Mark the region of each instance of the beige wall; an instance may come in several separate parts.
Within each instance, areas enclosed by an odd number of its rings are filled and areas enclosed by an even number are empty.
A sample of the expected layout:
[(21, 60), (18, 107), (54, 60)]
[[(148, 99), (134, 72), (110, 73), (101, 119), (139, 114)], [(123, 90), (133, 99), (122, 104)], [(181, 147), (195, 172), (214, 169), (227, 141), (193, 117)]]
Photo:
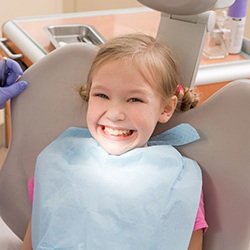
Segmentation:
[(246, 21), (245, 32), (245, 36), (250, 39), (250, 1), (248, 1), (247, 17)]
[(0, 26), (2, 27), (3, 23), (8, 20), (20, 17), (33, 16), (46, 15), (62, 13), (63, 11), (63, 5), (64, 1), (62, 0), (0, 0)]
[(0, 0), (0, 26), (2, 27), (3, 23), (8, 20), (20, 17), (35, 16), (56, 14), (74, 12), (88, 11), (121, 8), (125, 8), (138, 7), (143, 6), (135, 0)]
[(107, 1), (99, 0), (100, 1), (87, 0), (81, 1), (83, 0), (76, 0), (76, 6), (79, 12), (80, 11), (88, 10), (109, 9), (126, 8), (137, 7), (141, 7), (142, 5), (138, 2), (135, 0), (105, 0)]
[(64, 0), (64, 11), (67, 12), (76, 12), (87, 11), (102, 10), (113, 9), (124, 8), (139, 7), (143, 6), (140, 3), (135, 0), (69, 0)]

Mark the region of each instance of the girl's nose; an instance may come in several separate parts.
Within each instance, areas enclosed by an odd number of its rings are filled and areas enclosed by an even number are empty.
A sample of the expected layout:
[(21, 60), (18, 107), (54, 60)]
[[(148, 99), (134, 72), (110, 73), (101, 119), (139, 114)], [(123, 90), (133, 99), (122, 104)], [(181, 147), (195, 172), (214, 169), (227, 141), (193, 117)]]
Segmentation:
[(114, 105), (111, 107), (109, 107), (106, 113), (108, 119), (112, 121), (121, 121), (125, 120), (126, 115), (125, 114), (124, 110), (120, 107), (118, 106), (120, 105)]

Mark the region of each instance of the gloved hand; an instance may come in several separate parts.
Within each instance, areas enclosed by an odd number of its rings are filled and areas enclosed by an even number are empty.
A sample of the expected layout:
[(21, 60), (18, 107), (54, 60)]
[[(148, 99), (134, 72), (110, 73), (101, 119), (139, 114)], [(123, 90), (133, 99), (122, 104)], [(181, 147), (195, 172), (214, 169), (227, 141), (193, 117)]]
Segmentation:
[[(15, 82), (20, 75), (24, 74), (20, 66), (16, 61), (9, 59), (7, 59), (6, 64), (7, 77), (6, 78), (6, 86), (4, 87), (0, 87), (0, 108), (3, 108), (4, 105), (7, 100), (14, 97), (19, 94), (27, 87), (28, 83), (24, 81)], [(1, 78), (2, 72), (2, 64), (0, 61), (0, 78)]]

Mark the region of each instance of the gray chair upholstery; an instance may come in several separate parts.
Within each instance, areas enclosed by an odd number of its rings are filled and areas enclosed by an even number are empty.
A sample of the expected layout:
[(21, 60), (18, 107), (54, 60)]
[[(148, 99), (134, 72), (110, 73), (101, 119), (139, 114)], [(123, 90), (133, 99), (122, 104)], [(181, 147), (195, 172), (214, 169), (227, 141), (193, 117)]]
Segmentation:
[[(250, 157), (248, 146), (250, 139), (250, 118), (249, 114), (250, 100), (250, 80), (239, 80), (228, 85), (218, 92), (210, 99), (198, 107), (185, 113), (176, 113), (168, 124), (157, 126), (155, 133), (158, 133), (180, 123), (188, 123), (194, 126), (199, 132), (202, 139), (192, 144), (178, 148), (183, 154), (198, 161), (203, 170), (206, 216), (209, 228), (204, 237), (204, 250), (219, 250), (223, 249), (232, 250), (238, 249), (243, 250), (249, 250), (250, 240)], [(17, 234), (19, 238), (23, 239), (31, 212), (31, 203), (28, 196), (27, 187), (28, 181), (33, 175), (36, 158), (40, 151), (53, 140), (69, 126), (86, 126), (85, 116), (86, 106), (78, 95), (77, 89), (86, 79), (88, 70), (96, 52), (95, 48), (89, 45), (81, 44), (73, 44), (55, 50), (36, 63), (25, 72), (23, 78), (29, 82), (29, 86), (22, 95), (15, 98), (12, 102), (12, 137), (10, 147), (7, 156), (0, 173), (0, 214), (9, 227)]]
[(178, 148), (182, 154), (194, 159), (198, 162), (202, 169), (203, 173), (203, 185), (206, 213), (206, 217), (209, 227), (204, 237), (204, 250), (220, 250), (224, 249), (231, 250), (250, 250), (250, 151), (249, 147), (250, 133), (249, 129), (250, 123), (249, 107), (250, 107), (250, 80), (238, 80), (227, 85), (219, 91), (207, 101), (200, 106), (185, 113), (176, 113), (171, 121), (165, 126), (158, 127), (158, 132), (165, 130), (167, 127), (171, 127), (182, 122), (190, 124), (196, 128), (201, 136), (201, 140), (191, 144)]
[(58, 49), (43, 58), (33, 65), (24, 73), (23, 78), (29, 82), (28, 88), (20, 95), (11, 101), (12, 136), (8, 153), (0, 173), (0, 214), (9, 227), (22, 239), (23, 239), (31, 211), (31, 205), (27, 191), (27, 182), (33, 175), (36, 158), (40, 151), (45, 147), (69, 126), (85, 126), (85, 112), (86, 106), (78, 94), (77, 89), (86, 79), (88, 70), (96, 52), (95, 48), (89, 45), (75, 44)]

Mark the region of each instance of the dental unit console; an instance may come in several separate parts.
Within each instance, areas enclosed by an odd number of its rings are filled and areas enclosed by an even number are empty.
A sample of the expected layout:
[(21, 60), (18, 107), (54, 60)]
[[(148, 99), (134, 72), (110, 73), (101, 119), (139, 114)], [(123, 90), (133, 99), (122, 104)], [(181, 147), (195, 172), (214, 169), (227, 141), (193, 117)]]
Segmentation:
[(216, 20), (216, 15), (212, 10), (229, 7), (233, 4), (235, 0), (164, 0), (136, 0), (146, 6), (161, 12), (161, 20), (158, 28), (157, 37), (168, 44), (176, 53), (181, 64), (181, 84), (184, 86), (189, 87), (194, 85), (200, 62), (204, 45), (206, 38), (206, 34), (214, 28)]

